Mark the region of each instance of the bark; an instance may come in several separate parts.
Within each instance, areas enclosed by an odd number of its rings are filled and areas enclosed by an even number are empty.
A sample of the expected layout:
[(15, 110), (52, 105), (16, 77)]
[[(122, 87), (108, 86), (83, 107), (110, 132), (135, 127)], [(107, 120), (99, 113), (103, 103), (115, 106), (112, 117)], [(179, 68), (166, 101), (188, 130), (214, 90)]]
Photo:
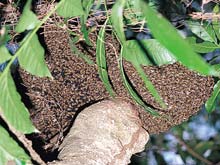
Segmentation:
[(149, 138), (149, 133), (142, 128), (142, 123), (138, 115), (138, 113), (131, 104), (126, 102), (121, 99), (116, 100), (105, 100), (95, 104), (87, 108), (80, 113), (77, 117), (74, 124), (69, 133), (59, 148), (60, 152), (58, 157), (59, 161), (48, 163), (55, 165), (67, 165), (71, 164), (78, 165), (105, 165), (107, 164), (116, 165), (120, 164), (121, 165), (130, 163), (130, 158), (133, 154), (144, 150), (146, 144)]

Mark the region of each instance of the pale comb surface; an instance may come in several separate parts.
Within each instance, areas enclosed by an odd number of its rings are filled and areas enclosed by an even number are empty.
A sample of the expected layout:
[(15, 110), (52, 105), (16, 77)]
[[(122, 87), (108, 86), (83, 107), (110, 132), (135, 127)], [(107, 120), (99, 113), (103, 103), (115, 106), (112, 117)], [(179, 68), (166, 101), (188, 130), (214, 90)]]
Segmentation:
[[(71, 53), (69, 45), (69, 36), (63, 29), (50, 25), (44, 29), (44, 34), (45, 40), (48, 50), (46, 61), (55, 80), (44, 78), (37, 78), (29, 75), (20, 69), (21, 77), (23, 78), (24, 84), (28, 89), (28, 94), (32, 102), (33, 106), (31, 110), (32, 118), (37, 128), (41, 131), (44, 138), (49, 139), (70, 125), (70, 120), (74, 117), (74, 112), (102, 99), (108, 98), (109, 96), (102, 83), (98, 75), (97, 69), (96, 65), (90, 65), (80, 58)], [(130, 63), (125, 62), (124, 65), (126, 73), (133, 85), (144, 101), (153, 107), (157, 108), (160, 113), (168, 116), (170, 120), (164, 118), (152, 116), (136, 105), (145, 128), (151, 133), (157, 133), (168, 130), (172, 126), (179, 124), (197, 112), (210, 95), (213, 87), (214, 82), (212, 78), (201, 76), (196, 73), (189, 70), (183, 66), (177, 63), (159, 67), (153, 66), (144, 67), (145, 71), (168, 106), (168, 110), (162, 110), (149, 93), (133, 67)], [(113, 45), (119, 53), (119, 43), (110, 35), (106, 35), (106, 47), (109, 75), (113, 86), (116, 92), (118, 97), (122, 97), (128, 100), (135, 104), (130, 97), (123, 85), (114, 50)], [(93, 60), (95, 60), (95, 47), (83, 47), (78, 44), (77, 46)], [(92, 33), (91, 38), (95, 44), (96, 36)], [(37, 117), (42, 114), (44, 116), (40, 121)]]

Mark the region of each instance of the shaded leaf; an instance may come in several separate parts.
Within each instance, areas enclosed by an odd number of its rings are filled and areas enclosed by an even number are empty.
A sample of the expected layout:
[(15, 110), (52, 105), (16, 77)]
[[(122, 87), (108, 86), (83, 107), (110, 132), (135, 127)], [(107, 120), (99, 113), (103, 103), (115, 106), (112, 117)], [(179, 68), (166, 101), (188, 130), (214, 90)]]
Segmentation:
[(35, 28), (36, 25), (40, 22), (37, 17), (30, 9), (32, 0), (29, 0), (27, 1), (22, 14), (18, 23), (15, 29), (18, 33), (22, 32), (26, 30), (30, 30)]
[(206, 101), (205, 105), (206, 109), (207, 112), (210, 113), (214, 111), (216, 106), (215, 100), (216, 101), (218, 94), (219, 96), (220, 88), (220, 81), (218, 81), (215, 85), (213, 89), (213, 91), (210, 98)]
[(9, 52), (7, 48), (4, 46), (0, 46), (0, 64), (4, 63), (5, 62), (11, 58), (12, 57)]
[(57, 10), (57, 12), (59, 15), (64, 17), (67, 18), (83, 15), (84, 13), (82, 6), (81, 0), (63, 0), (59, 3), (62, 3)]
[(0, 138), (1, 136), (0, 143), (0, 163), (1, 165), (8, 164), (6, 163), (10, 160), (19, 161), (23, 161), (25, 162), (30, 161), (30, 158), (25, 152), (17, 143), (17, 142), (13, 140), (5, 129), (0, 125)]
[(214, 142), (212, 141), (201, 141), (203, 142), (199, 142), (194, 148), (196, 152), (197, 153), (201, 155), (203, 155), (206, 151), (210, 149), (214, 146)]
[(220, 22), (218, 21), (213, 21), (213, 28), (218, 39), (220, 40)]
[(140, 77), (141, 77), (145, 84), (146, 89), (148, 89), (155, 99), (161, 106), (161, 107), (165, 109), (166, 107), (166, 106), (159, 94), (153, 85), (151, 81), (150, 81), (142, 68), (142, 65), (147, 65), (151, 64), (144, 51), (141, 47), (136, 40), (130, 40), (125, 42), (122, 51), (122, 55), (126, 60), (130, 61), (137, 71)]
[(193, 51), (192, 47), (179, 35), (177, 31), (168, 21), (155, 11), (148, 6), (147, 4), (142, 1), (140, 7), (142, 10), (144, 14), (148, 24), (148, 26), (150, 29), (155, 38), (176, 57), (176, 59), (189, 68), (199, 72), (203, 74), (210, 75), (216, 75), (216, 76), (220, 75), (197, 54)]
[(36, 130), (32, 124), (31, 120), (30, 119), (29, 112), (21, 101), (21, 98), (19, 94), (17, 93), (15, 85), (13, 80), (9, 72), (10, 71), (5, 72), (0, 75), (0, 87), (1, 91), (0, 100), (0, 109), (2, 112), (7, 121), (16, 129), (24, 133), (31, 133), (36, 131)]
[(149, 39), (147, 40), (140, 40), (140, 43), (143, 44), (143, 45), (148, 51), (156, 64), (160, 66), (161, 65), (168, 64), (176, 62), (176, 60), (173, 54), (169, 51), (162, 45), (156, 40), (154, 39)]
[(5, 45), (7, 42), (8, 41), (10, 40), (10, 36), (8, 32), (9, 27), (8, 26), (4, 27), (4, 25), (0, 30), (1, 31), (0, 36), (0, 46)]
[(91, 65), (94, 64), (95, 64), (88, 56), (79, 51), (77, 47), (75, 46), (74, 41), (71, 41), (70, 44), (71, 51), (72, 51), (74, 55), (78, 55), (80, 58), (84, 59), (87, 63)]
[(159, 113), (157, 112), (153, 109), (146, 105), (136, 92), (134, 91), (132, 87), (129, 83), (125, 75), (123, 65), (123, 57), (122, 59), (123, 46), (121, 49), (120, 59), (119, 57), (119, 63), (120, 71), (124, 85), (130, 95), (134, 100), (137, 103), (145, 109), (145, 111), (153, 115), (154, 116), (159, 116)]
[(188, 25), (192, 32), (200, 38), (204, 40), (204, 41), (215, 42), (215, 38), (213, 38), (213, 35), (209, 34), (205, 28), (198, 22), (187, 21)]
[[(106, 57), (104, 41), (105, 39), (105, 28), (106, 24), (105, 23), (104, 27), (101, 28), (98, 35), (96, 50), (96, 60), (98, 67), (98, 71), (101, 79), (104, 84), (104, 85), (106, 89), (112, 97), (115, 95), (115, 94), (110, 83), (107, 70)], [(106, 21), (107, 23), (107, 20)]]
[(205, 41), (201, 43), (196, 43), (196, 38), (194, 37), (189, 37), (185, 39), (190, 43), (190, 44), (194, 50), (195, 52), (202, 53), (208, 53), (214, 51), (216, 49), (220, 48), (220, 46), (218, 46), (211, 42)]
[(42, 77), (45, 76), (52, 77), (50, 72), (45, 62), (44, 57), (44, 50), (42, 46), (40, 44), (38, 38), (36, 34), (34, 34), (30, 40), (29, 42), (25, 42), (23, 46), (23, 49), (18, 53), (20, 53), (18, 57), (19, 63), (21, 66), (23, 68), (32, 74), (38, 76)]
[(117, 0), (112, 9), (111, 20), (113, 27), (114, 30), (117, 35), (117, 37), (121, 43), (122, 44), (126, 41), (125, 34), (124, 35), (123, 20), (123, 9), (125, 4), (125, 0)]

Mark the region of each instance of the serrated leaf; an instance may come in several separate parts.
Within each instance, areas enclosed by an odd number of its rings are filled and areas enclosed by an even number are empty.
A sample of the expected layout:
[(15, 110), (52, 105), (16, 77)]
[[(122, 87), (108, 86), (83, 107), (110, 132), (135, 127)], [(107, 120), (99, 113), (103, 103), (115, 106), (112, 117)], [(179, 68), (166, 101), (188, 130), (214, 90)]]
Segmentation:
[(111, 20), (113, 27), (113, 28), (117, 35), (117, 37), (121, 43), (122, 45), (126, 40), (124, 32), (123, 21), (123, 9), (125, 5), (125, 0), (117, 0), (112, 9)]
[(214, 39), (212, 34), (211, 36), (204, 27), (198, 22), (187, 21), (187, 23), (192, 32), (200, 38), (204, 40), (204, 41), (215, 42), (215, 37)]
[(0, 46), (0, 64), (4, 63), (5, 62), (10, 59), (11, 59), (12, 56), (10, 54), (8, 50), (5, 46)]
[(214, 111), (216, 106), (215, 100), (216, 101), (218, 94), (219, 96), (220, 88), (220, 79), (215, 85), (213, 89), (213, 91), (210, 98), (206, 101), (205, 105), (206, 109), (207, 112), (210, 113)]
[(5, 118), (9, 123), (12, 126), (19, 131), (23, 132), (24, 133), (31, 133), (35, 131), (37, 131), (36, 130), (32, 124), (31, 120), (30, 119), (29, 112), (21, 101), (21, 98), (17, 91), (13, 80), (9, 72), (9, 71), (1, 75), (0, 80), (0, 87), (1, 91), (0, 100), (0, 112), (1, 110)]
[(20, 146), (13, 140), (5, 129), (0, 125), (0, 158), (0, 164), (3, 164), (1, 165), (7, 164), (7, 162), (12, 160), (17, 161), (23, 161), (25, 162), (30, 161), (30, 158)]
[(176, 62), (176, 59), (173, 54), (169, 51), (162, 45), (156, 40), (154, 39), (149, 39), (147, 40), (140, 40), (140, 42), (148, 51), (156, 64), (160, 66), (160, 65), (169, 64)]
[(123, 46), (123, 50), (122, 54), (123, 58), (135, 65), (143, 65), (145, 66), (150, 65), (152, 64), (146, 55), (146, 52), (136, 40), (129, 40), (125, 42)]
[(19, 62), (20, 66), (32, 74), (38, 76), (43, 77), (45, 76), (52, 77), (50, 72), (45, 62), (44, 55), (44, 50), (40, 43), (36, 34), (34, 34), (32, 38), (31, 38), (29, 42), (25, 42), (23, 46), (23, 49), (18, 53), (20, 53), (18, 57)]
[(22, 32), (26, 30), (30, 30), (35, 28), (36, 25), (40, 22), (35, 14), (30, 10), (31, 6), (31, 4), (32, 0), (29, 0), (27, 1), (22, 14), (17, 25), (15, 29), (18, 33)]
[(79, 16), (83, 15), (84, 13), (82, 6), (81, 0), (63, 0), (59, 3), (62, 3), (58, 9), (57, 8), (57, 13), (61, 16), (65, 17), (63, 18), (68, 18), (72, 17)]
[(145, 16), (147, 23), (147, 24), (151, 31), (154, 37), (167, 49), (174, 55), (176, 59), (189, 68), (199, 72), (202, 74), (209, 75), (213, 75), (218, 76), (219, 74), (197, 54), (195, 53), (191, 47), (180, 35), (177, 31), (168, 21), (155, 11), (148, 6), (145, 2), (141, 1), (142, 2), (140, 6), (141, 9)]
[[(98, 35), (96, 50), (96, 63), (97, 61), (99, 75), (107, 91), (109, 92), (110, 96), (114, 97), (115, 94), (112, 88), (111, 84), (109, 80), (109, 76), (108, 76), (106, 60), (105, 45), (105, 26), (106, 24), (101, 28)], [(106, 21), (107, 23), (107, 20)]]
[(220, 46), (218, 46), (211, 42), (205, 41), (200, 43), (196, 43), (196, 38), (194, 37), (187, 37), (186, 39), (190, 44), (195, 52), (202, 53), (208, 53), (214, 51), (216, 49), (220, 48)]

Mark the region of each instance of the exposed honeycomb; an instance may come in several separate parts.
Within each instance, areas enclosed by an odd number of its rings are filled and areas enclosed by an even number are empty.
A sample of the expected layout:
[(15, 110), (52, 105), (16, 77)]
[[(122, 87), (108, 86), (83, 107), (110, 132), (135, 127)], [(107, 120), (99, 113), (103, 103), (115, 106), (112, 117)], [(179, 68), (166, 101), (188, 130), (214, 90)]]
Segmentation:
[[(107, 92), (102, 82), (99, 77), (96, 64), (88, 64), (83, 59), (72, 53), (69, 44), (69, 34), (64, 30), (53, 25), (45, 25), (44, 32), (44, 37), (47, 48), (47, 52), (46, 61), (54, 79), (35, 77), (20, 69), (20, 74), (24, 85), (27, 89), (27, 94), (30, 98), (32, 105), (30, 109), (31, 117), (35, 125), (41, 132), (41, 136), (46, 142), (55, 145), (61, 140), (65, 131), (71, 124), (76, 112), (100, 100), (110, 97)], [(160, 67), (154, 66), (146, 66), (142, 68), (149, 77), (167, 105), (168, 109), (164, 110), (157, 104), (152, 96), (146, 89), (143, 82), (136, 72), (133, 66), (128, 62), (124, 62), (124, 66), (125, 72), (135, 89), (146, 103), (157, 109), (160, 114), (165, 114), (167, 118), (161, 117), (154, 117), (135, 104), (131, 98), (123, 85), (116, 57), (119, 52), (120, 48), (119, 44), (110, 33), (106, 37), (106, 50), (109, 76), (114, 89), (118, 97), (122, 97), (128, 100), (134, 104), (139, 112), (145, 129), (151, 134), (162, 132), (167, 130), (171, 127), (180, 123), (186, 120), (192, 115), (196, 113), (208, 98), (210, 96), (214, 83), (213, 78), (202, 76), (190, 70), (178, 63), (166, 65)], [(95, 62), (95, 43), (97, 34), (93, 33), (90, 37), (94, 46), (91, 47), (79, 44), (76, 46), (91, 59)]]

